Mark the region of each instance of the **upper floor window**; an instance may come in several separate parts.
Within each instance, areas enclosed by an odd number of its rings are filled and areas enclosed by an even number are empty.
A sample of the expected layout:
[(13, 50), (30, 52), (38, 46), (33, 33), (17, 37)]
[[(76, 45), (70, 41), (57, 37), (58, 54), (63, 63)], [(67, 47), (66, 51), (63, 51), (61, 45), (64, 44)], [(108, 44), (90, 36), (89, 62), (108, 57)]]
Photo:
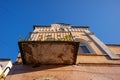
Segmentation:
[(79, 45), (79, 49), (78, 53), (81, 54), (89, 54), (93, 53), (93, 51), (91, 47), (87, 44), (81, 44)]
[(85, 45), (79, 46), (81, 49), (83, 53), (90, 53), (90, 51), (88, 49)]

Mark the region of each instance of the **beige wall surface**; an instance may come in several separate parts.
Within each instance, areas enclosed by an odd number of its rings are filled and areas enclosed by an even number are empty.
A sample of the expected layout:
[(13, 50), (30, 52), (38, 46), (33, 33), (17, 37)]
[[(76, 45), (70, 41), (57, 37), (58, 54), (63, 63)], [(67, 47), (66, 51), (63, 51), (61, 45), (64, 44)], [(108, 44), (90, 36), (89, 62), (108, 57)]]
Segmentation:
[(73, 36), (78, 36), (76, 37), (82, 40), (79, 41), (81, 44), (83, 39), (84, 40), (87, 41), (84, 43), (89, 44), (90, 47), (94, 50), (94, 54), (105, 54), (104, 51), (103, 51), (96, 45), (94, 41), (89, 38), (84, 32), (71, 32)]
[[(94, 63), (101, 64), (116, 64), (120, 65), (120, 60), (111, 60), (109, 56), (108, 55), (104, 53), (105, 52), (101, 50), (96, 46), (95, 46), (94, 42), (93, 45), (91, 45), (94, 50), (96, 53), (94, 54), (78, 54), (77, 58), (76, 62), (77, 60), (76, 64), (80, 63), (80, 64), (85, 63), (89, 63), (96, 64)], [(114, 53), (120, 56), (120, 46), (112, 45), (107, 45), (112, 51)], [(94, 46), (94, 47), (93, 48), (93, 46)]]
[(107, 45), (114, 53), (120, 55), (120, 45), (116, 45), (112, 44), (114, 45)]
[(120, 80), (120, 67), (118, 66), (113, 67), (115, 66), (89, 66), (73, 65), (48, 65), (50, 66), (46, 65), (41, 65), (41, 66), (36, 68), (32, 68), (32, 66), (22, 65), (18, 64), (20, 65), (14, 65), (14, 66), (11, 71), (10, 73), (5, 80)]

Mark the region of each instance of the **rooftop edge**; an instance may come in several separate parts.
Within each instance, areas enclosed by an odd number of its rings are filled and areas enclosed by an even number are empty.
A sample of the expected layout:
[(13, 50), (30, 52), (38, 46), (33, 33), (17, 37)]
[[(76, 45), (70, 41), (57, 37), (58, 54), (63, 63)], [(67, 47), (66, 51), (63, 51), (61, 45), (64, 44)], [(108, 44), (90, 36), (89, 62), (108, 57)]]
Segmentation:
[[(50, 25), (33, 25), (33, 29), (34, 31), (35, 27), (50, 27)], [(89, 28), (89, 26), (70, 26), (73, 28)]]

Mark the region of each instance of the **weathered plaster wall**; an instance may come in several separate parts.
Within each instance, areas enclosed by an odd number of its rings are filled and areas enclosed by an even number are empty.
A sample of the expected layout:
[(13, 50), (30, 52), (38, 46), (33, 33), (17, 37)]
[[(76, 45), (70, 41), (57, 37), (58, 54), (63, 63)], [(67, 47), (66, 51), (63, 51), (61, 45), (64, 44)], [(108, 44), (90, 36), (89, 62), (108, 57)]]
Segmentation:
[(41, 65), (41, 66), (36, 68), (32, 68), (32, 66), (20, 65), (14, 65), (14, 66), (10, 73), (5, 80), (119, 80), (120, 78), (120, 68), (119, 66), (113, 67), (115, 66), (82, 66), (72, 65), (66, 66), (60, 65), (62, 66), (58, 65)]
[(114, 45), (107, 45), (114, 53), (120, 55), (120, 45), (116, 45), (112, 44)]

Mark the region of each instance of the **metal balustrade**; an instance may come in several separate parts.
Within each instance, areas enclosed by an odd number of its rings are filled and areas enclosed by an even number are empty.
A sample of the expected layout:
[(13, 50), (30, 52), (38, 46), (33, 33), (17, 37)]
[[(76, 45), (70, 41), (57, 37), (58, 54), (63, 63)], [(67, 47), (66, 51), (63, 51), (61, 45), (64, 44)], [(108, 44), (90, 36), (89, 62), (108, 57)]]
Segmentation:
[(25, 41), (73, 41), (73, 38), (71, 32), (63, 31), (65, 32), (30, 32), (26, 38), (25, 37)]

